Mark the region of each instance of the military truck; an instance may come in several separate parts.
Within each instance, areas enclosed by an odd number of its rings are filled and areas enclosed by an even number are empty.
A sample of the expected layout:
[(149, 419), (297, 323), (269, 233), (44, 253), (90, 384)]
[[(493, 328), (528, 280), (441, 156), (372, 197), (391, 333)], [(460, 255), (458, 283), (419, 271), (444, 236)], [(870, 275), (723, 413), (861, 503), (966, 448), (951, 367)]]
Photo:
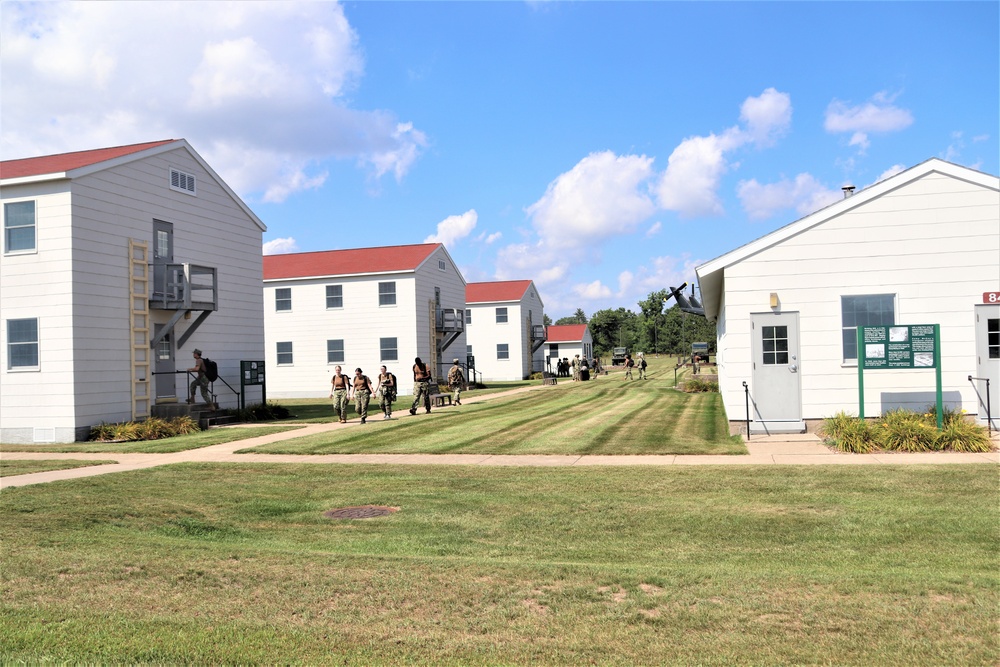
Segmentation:
[(622, 366), (625, 362), (625, 358), (628, 353), (628, 347), (614, 347), (612, 351), (612, 366)]

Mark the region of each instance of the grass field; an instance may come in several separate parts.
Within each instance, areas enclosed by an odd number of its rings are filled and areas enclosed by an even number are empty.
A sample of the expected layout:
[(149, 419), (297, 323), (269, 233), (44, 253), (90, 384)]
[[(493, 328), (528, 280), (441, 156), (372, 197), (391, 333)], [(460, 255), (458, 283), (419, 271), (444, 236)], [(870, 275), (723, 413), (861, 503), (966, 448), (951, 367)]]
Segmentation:
[(192, 434), (156, 440), (112, 443), (106, 442), (83, 442), (64, 444), (38, 445), (34, 444), (0, 444), (0, 451), (79, 453), (170, 453), (194, 449), (301, 428), (301, 425), (281, 424), (243, 427), (236, 429), (212, 429)]
[[(101, 477), (4, 490), (1, 507), (0, 662), (274, 664), (684, 664), (991, 665), (999, 663), (997, 465), (841, 467), (521, 468), (183, 464)], [(394, 515), (361, 521), (325, 519), (327, 509), (364, 504), (396, 506)]]
[(744, 454), (748, 452), (739, 437), (730, 437), (722, 399), (718, 393), (687, 394), (674, 390), (665, 380), (624, 383), (619, 377), (609, 376), (593, 382), (563, 384), (509, 396), (499, 396), (486, 401), (436, 411), (428, 419), (421, 411), (413, 418), (404, 410), (397, 411), (398, 419), (383, 421), (377, 407), (365, 428), (352, 428), (287, 440), (241, 451), (295, 454), (368, 453), (503, 454)]
[(0, 460), (0, 476), (11, 476), (58, 470), (69, 469), (114, 463), (114, 461), (51, 460)]

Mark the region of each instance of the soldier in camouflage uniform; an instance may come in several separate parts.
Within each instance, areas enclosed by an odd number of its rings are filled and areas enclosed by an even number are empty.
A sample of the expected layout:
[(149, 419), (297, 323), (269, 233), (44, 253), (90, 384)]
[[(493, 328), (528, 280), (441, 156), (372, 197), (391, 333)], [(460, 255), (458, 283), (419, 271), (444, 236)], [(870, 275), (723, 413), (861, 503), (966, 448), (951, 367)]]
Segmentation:
[(460, 396), (465, 384), (465, 378), (460, 365), (459, 359), (453, 359), (453, 365), (449, 371), (447, 378), (449, 387), (453, 392), (453, 401), (455, 405), (461, 405)]
[(413, 366), (414, 386), (413, 390), (414, 400), (412, 405), (409, 411), (411, 415), (415, 415), (418, 407), (422, 402), (428, 415), (431, 411), (429, 385), (431, 374), (424, 363), (417, 357)]

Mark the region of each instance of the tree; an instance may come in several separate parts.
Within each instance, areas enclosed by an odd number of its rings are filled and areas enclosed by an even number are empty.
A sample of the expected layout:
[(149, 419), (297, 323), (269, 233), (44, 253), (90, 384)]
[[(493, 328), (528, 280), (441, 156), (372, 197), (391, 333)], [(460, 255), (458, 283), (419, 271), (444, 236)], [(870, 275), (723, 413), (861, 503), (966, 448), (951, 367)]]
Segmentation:
[(547, 314), (543, 314), (543, 325), (545, 326), (549, 326), (553, 324), (552, 320)]
[(623, 346), (632, 348), (637, 344), (639, 335), (637, 326), (641, 319), (633, 312), (621, 307), (615, 310), (607, 309), (595, 312), (591, 317), (589, 323), (589, 328), (594, 341), (594, 349), (601, 355), (608, 356), (614, 347)]
[(586, 314), (582, 309), (578, 308), (573, 315), (560, 318), (554, 323), (557, 325), (587, 324), (588, 320)]

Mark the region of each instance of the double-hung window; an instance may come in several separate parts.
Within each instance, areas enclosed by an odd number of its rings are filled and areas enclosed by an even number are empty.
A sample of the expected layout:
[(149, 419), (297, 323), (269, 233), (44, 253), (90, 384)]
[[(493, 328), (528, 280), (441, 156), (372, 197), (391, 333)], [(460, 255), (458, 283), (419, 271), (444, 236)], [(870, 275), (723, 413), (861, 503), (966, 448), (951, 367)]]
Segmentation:
[(290, 311), (292, 308), (292, 303), (291, 288), (277, 288), (275, 291), (275, 311)]
[(11, 253), (31, 251), (36, 250), (36, 212), (35, 201), (4, 203), (4, 253)]
[(343, 363), (345, 360), (344, 345), (344, 339), (332, 339), (327, 341), (327, 351), (328, 363)]
[(509, 344), (497, 344), (497, 360), (504, 360), (509, 359)]
[(382, 361), (398, 361), (398, 345), (396, 336), (389, 338), (380, 338), (380, 357)]
[(508, 309), (505, 307), (497, 307), (496, 310), (496, 323), (508, 323)]
[(293, 342), (276, 342), (277, 360), (277, 365), (289, 365), (293, 364)]
[(343, 285), (326, 285), (326, 309), (336, 309), (343, 308)]
[(379, 305), (382, 306), (396, 305), (396, 282), (381, 282), (378, 284), (379, 292)]
[(27, 369), (39, 367), (39, 344), (38, 321), (36, 317), (29, 319), (12, 319), (7, 321), (8, 365), (8, 369)]
[(895, 313), (894, 308), (895, 294), (876, 294), (870, 295), (842, 296), (842, 332), (843, 358), (844, 362), (856, 362), (858, 357), (857, 342), (857, 326), (876, 326), (885, 325), (890, 326), (895, 324)]
[(465, 324), (468, 325), (472, 323), (472, 310), (467, 308), (465, 312)]

